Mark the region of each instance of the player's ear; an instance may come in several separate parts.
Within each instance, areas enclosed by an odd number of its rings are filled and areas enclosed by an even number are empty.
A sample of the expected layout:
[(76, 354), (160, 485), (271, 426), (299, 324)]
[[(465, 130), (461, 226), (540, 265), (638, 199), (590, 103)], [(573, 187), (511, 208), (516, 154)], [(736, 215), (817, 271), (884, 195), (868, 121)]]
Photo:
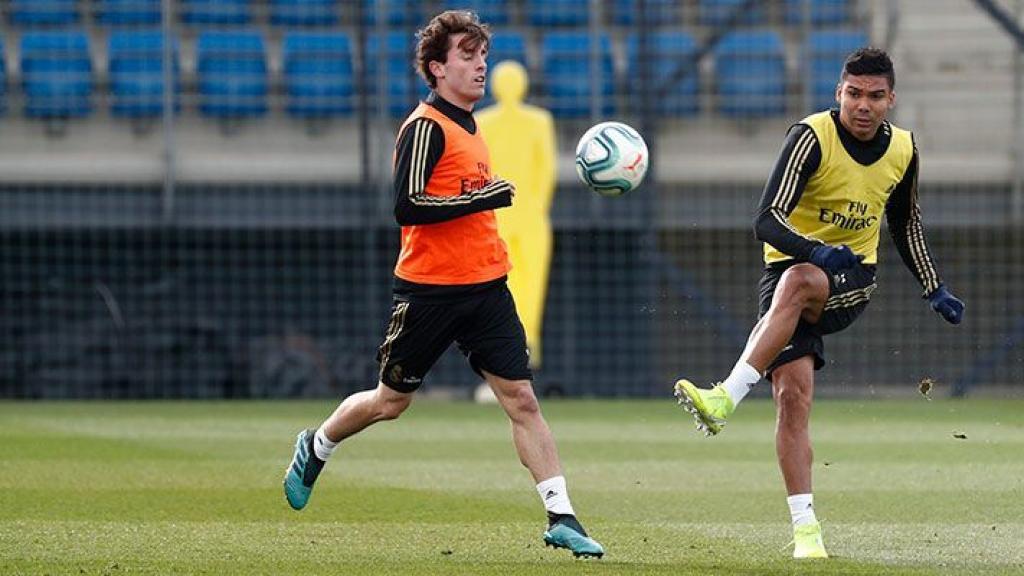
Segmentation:
[(444, 64), (435, 60), (429, 62), (428, 66), (432, 74), (437, 78), (444, 78)]
[(895, 91), (890, 91), (889, 96), (888, 109), (891, 109), (890, 110), (894, 108), (896, 103), (896, 95)]
[(842, 83), (843, 82), (839, 82), (836, 86), (835, 93), (835, 100), (837, 104), (839, 104), (841, 99)]

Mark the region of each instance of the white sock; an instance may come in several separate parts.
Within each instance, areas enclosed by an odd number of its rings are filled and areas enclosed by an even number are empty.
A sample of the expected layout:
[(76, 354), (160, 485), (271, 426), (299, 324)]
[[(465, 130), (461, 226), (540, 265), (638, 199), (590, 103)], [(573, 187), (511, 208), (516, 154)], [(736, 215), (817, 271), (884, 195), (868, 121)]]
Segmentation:
[(739, 404), (755, 384), (759, 382), (762, 376), (757, 370), (742, 360), (738, 360), (732, 371), (722, 384), (732, 401), (735, 407)]
[(793, 527), (817, 522), (813, 506), (813, 495), (809, 493), (807, 494), (800, 494), (788, 496), (787, 501), (790, 509)]
[(331, 442), (326, 436), (323, 425), (316, 431), (313, 444), (314, 451), (318, 459), (325, 461), (331, 456), (338, 445), (338, 442)]
[(566, 486), (566, 481), (564, 476), (556, 476), (540, 482), (536, 487), (547, 511), (556, 514), (562, 514), (575, 515), (574, 511), (570, 502)]

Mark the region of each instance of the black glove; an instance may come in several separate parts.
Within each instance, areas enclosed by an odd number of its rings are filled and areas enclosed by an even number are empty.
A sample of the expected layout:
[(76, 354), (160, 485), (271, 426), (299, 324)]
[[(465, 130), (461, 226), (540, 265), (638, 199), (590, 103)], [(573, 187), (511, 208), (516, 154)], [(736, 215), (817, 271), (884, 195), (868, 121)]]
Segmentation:
[(864, 255), (857, 255), (846, 245), (835, 247), (827, 245), (822, 245), (814, 248), (810, 256), (810, 262), (816, 265), (831, 274), (843, 270), (849, 269), (864, 259)]
[(959, 324), (962, 320), (965, 306), (964, 303), (947, 290), (944, 285), (938, 285), (940, 286), (930, 293), (927, 297), (932, 309), (938, 313), (948, 322), (952, 324)]

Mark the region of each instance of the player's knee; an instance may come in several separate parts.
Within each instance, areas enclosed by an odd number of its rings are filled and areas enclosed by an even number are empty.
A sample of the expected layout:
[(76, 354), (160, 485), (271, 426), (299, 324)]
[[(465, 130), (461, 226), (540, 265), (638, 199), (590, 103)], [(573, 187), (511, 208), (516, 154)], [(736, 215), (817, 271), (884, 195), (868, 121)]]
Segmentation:
[(510, 417), (515, 420), (530, 418), (536, 415), (540, 412), (540, 407), (531, 385), (528, 383), (515, 383), (503, 394), (504, 398), (504, 404)]
[(781, 277), (778, 290), (781, 301), (803, 303), (815, 299), (823, 292), (827, 296), (828, 282), (822, 271), (814, 265), (808, 264), (800, 264), (790, 267)]
[(812, 401), (812, 396), (809, 390), (805, 387), (797, 385), (793, 383), (782, 383), (776, 387), (775, 394), (776, 403), (779, 411), (780, 420), (785, 420), (791, 417), (803, 419), (809, 414)]
[(411, 402), (411, 397), (407, 396), (395, 397), (378, 398), (376, 409), (378, 420), (393, 420), (398, 418), (408, 407)]

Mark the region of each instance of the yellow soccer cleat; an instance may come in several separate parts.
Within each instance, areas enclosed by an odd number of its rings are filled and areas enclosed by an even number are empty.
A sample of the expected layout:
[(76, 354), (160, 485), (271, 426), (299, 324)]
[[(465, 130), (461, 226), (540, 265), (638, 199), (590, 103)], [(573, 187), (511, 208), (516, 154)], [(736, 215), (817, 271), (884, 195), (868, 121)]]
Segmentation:
[(735, 409), (733, 402), (724, 388), (719, 384), (708, 390), (698, 388), (687, 379), (681, 379), (674, 385), (674, 394), (681, 406), (693, 415), (697, 428), (707, 436), (711, 436), (720, 432), (727, 419)]
[(828, 554), (824, 548), (820, 524), (817, 522), (801, 525), (794, 527), (794, 545), (793, 558), (801, 559), (808, 558), (828, 558)]

